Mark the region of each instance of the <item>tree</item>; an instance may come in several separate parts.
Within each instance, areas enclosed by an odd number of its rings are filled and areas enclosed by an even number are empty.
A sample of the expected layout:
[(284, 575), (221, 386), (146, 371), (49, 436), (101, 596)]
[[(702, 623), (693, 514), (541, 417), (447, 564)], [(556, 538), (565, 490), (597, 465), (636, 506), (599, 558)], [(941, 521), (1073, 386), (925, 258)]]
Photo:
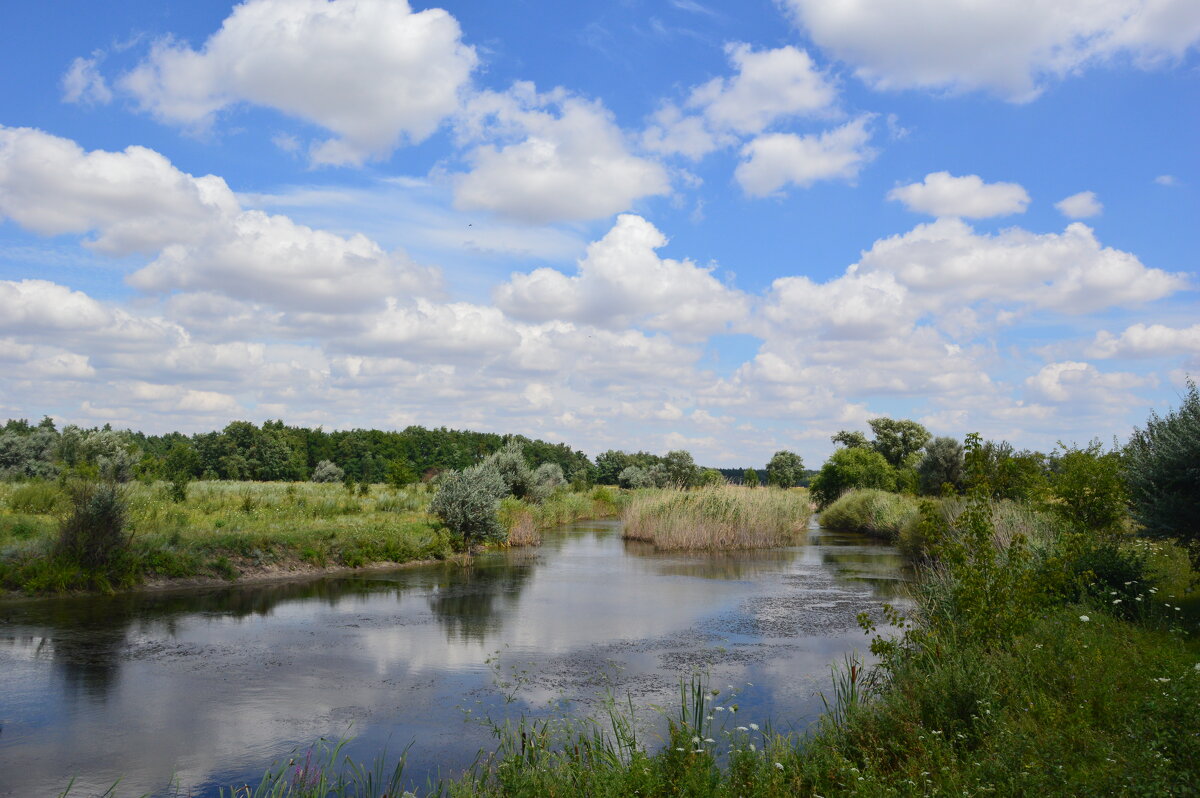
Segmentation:
[(871, 445), (873, 449), (881, 454), (893, 468), (900, 468), (913, 464), (909, 461), (928, 443), (932, 436), (926, 428), (917, 422), (910, 420), (898, 420), (882, 417), (868, 421), (874, 434), (874, 439)]
[(342, 482), (345, 476), (345, 471), (329, 460), (321, 460), (314, 469), (310, 480), (317, 483), (335, 483)]
[(635, 465), (631, 465), (622, 470), (618, 478), (618, 484), (625, 488), (634, 489), (654, 487), (654, 479), (647, 470)]
[(1200, 395), (1195, 382), (1189, 379), (1182, 404), (1163, 418), (1152, 412), (1144, 428), (1136, 428), (1125, 450), (1125, 470), (1129, 491), (1131, 514), (1142, 527), (1143, 534), (1157, 538), (1173, 538), (1190, 547), (1194, 561), (1200, 562)]
[(843, 430), (830, 437), (831, 441), (835, 444), (849, 448), (871, 448), (871, 443), (861, 431), (853, 431)]
[(818, 506), (824, 508), (848, 490), (855, 488), (874, 488), (892, 491), (895, 487), (895, 472), (885, 458), (878, 452), (871, 449), (854, 447), (837, 449), (811, 482), (811, 493)]
[(921, 492), (927, 495), (936, 495), (941, 493), (944, 485), (950, 485), (956, 493), (962, 490), (964, 477), (964, 450), (962, 444), (952, 437), (937, 437), (925, 445), (925, 453), (916, 468)]
[(757, 471), (753, 468), (749, 468), (744, 470), (743, 479), (743, 485), (747, 487), (754, 488), (759, 486), (759, 479)]
[(708, 468), (700, 471), (696, 481), (696, 487), (710, 487), (721, 486), (727, 484), (725, 478), (719, 470)]
[(388, 463), (385, 476), (385, 482), (392, 487), (398, 489), (418, 481), (418, 476), (405, 459), (393, 459)]
[(667, 453), (663, 462), (666, 471), (668, 484), (681, 488), (687, 488), (695, 486), (699, 471), (691, 454), (683, 450), (675, 450)]
[(788, 450), (780, 450), (775, 453), (766, 467), (768, 485), (786, 488), (792, 488), (803, 474), (803, 464), (800, 456)]

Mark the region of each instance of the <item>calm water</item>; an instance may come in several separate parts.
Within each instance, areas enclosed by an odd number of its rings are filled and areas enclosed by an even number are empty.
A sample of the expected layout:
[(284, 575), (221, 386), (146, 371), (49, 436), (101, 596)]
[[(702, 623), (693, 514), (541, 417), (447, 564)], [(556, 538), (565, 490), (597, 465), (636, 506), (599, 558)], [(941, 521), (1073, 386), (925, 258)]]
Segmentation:
[(676, 706), (679, 680), (703, 668), (715, 688), (738, 687), (738, 723), (773, 720), (777, 727), (802, 729), (820, 713), (819, 690), (828, 690), (829, 666), (853, 648), (866, 648), (854, 616), (896, 596), (904, 579), (896, 550), (864, 538), (814, 529), (801, 547), (741, 554), (699, 555), (661, 554), (621, 541), (617, 522), (587, 522), (548, 536), (542, 548), (477, 558), (472, 568), (444, 565), (251, 586), (112, 597), (0, 603), (0, 796), (55, 796), (76, 776), (71, 796), (93, 796), (121, 778), (119, 795), (171, 794), (170, 784), (184, 785), (183, 795), (215, 795), (217, 787), (256, 781), (268, 765), (322, 738), (353, 737), (348, 753), (369, 762), (384, 748), (397, 753), (411, 743), (408, 772), (417, 784), (467, 768), (479, 750), (495, 746), (487, 728), (474, 718), (547, 712), (554, 703), (586, 713), (608, 692), (633, 699), (649, 729), (662, 722), (651, 705)]

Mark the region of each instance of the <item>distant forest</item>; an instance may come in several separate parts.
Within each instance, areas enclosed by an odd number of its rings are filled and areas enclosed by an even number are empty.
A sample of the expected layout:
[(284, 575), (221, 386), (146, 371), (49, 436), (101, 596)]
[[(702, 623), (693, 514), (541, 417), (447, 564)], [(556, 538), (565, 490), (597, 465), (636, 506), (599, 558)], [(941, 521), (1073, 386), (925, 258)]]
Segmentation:
[[(397, 431), (367, 430), (326, 431), (319, 428), (288, 426), (282, 421), (268, 421), (259, 426), (247, 421), (234, 421), (221, 430), (190, 435), (175, 432), (159, 435), (113, 430), (107, 425), (89, 430), (70, 425), (58, 431), (52, 419), (46, 418), (36, 425), (26, 420), (9, 420), (0, 430), (0, 479), (53, 477), (65, 470), (85, 468), (118, 455), (128, 460), (134, 475), (144, 478), (165, 478), (184, 463), (191, 478), (263, 481), (308, 481), (319, 462), (331, 461), (344, 471), (346, 479), (358, 482), (405, 482), (429, 478), (442, 471), (466, 468), (500, 449), (510, 440), (518, 440), (531, 467), (556, 462), (569, 481), (590, 484), (617, 484), (622, 469), (633, 464), (648, 468), (667, 461), (666, 457), (643, 452), (606, 451), (592, 461), (586, 454), (567, 445), (513, 435), (413, 426)], [(741, 483), (745, 469), (717, 469), (730, 482)]]

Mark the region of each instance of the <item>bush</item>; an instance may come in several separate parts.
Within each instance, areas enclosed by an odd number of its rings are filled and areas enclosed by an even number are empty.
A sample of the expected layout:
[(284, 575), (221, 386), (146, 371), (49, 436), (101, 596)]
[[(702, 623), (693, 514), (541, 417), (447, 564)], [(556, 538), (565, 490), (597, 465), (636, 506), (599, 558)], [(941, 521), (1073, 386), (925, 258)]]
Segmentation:
[(766, 467), (767, 476), (766, 480), (768, 485), (785, 488), (792, 488), (803, 474), (803, 464), (799, 455), (787, 450), (781, 450), (774, 454)]
[(1181, 406), (1162, 417), (1153, 412), (1144, 429), (1136, 429), (1125, 450), (1125, 465), (1132, 516), (1143, 528), (1144, 534), (1156, 538), (1173, 538), (1190, 547), (1194, 560), (1200, 562), (1200, 476), (1200, 394), (1194, 381), (1188, 380), (1186, 396)]
[(854, 489), (842, 495), (821, 513), (820, 522), (826, 528), (857, 532), (890, 540), (896, 540), (901, 530), (918, 514), (919, 508), (916, 500), (910, 497), (875, 489)]
[(875, 451), (858, 447), (837, 449), (813, 479), (811, 487), (812, 495), (819, 508), (827, 507), (846, 491), (856, 488), (873, 488), (883, 490), (895, 490), (895, 472), (882, 455)]
[(345, 472), (331, 461), (327, 460), (322, 460), (315, 467), (310, 481), (318, 483), (338, 483), (343, 481), (345, 477)]
[(129, 551), (130, 538), (125, 531), (128, 514), (128, 502), (120, 487), (112, 483), (77, 483), (70, 488), (71, 514), (61, 523), (58, 548), (60, 553), (87, 569), (99, 571), (112, 565), (125, 557)]
[(494, 470), (503, 482), (503, 495), (512, 495), (522, 499), (531, 493), (534, 484), (533, 475), (523, 453), (524, 446), (518, 441), (512, 440), (499, 450), (488, 456), (480, 465)]
[(440, 487), (430, 504), (430, 512), (438, 516), (468, 551), (472, 546), (487, 542), (504, 540), (506, 533), (498, 518), (499, 501), (507, 493), (504, 480), (498, 470), (489, 464), (481, 464), (461, 471), (453, 472), (444, 476)]
[(654, 487), (654, 480), (649, 472), (645, 469), (638, 466), (629, 466), (620, 472), (618, 479), (618, 483), (620, 487), (631, 489), (637, 489)]
[(1046, 508), (1076, 531), (1113, 533), (1121, 530), (1126, 514), (1127, 499), (1119, 453), (1114, 452), (1105, 453), (1097, 440), (1085, 448), (1064, 447), (1064, 452), (1056, 458), (1049, 479), (1049, 491), (1051, 499)]
[(543, 502), (555, 492), (567, 484), (563, 471), (560, 464), (549, 462), (541, 465), (532, 473), (531, 482), (530, 498), (538, 502)]

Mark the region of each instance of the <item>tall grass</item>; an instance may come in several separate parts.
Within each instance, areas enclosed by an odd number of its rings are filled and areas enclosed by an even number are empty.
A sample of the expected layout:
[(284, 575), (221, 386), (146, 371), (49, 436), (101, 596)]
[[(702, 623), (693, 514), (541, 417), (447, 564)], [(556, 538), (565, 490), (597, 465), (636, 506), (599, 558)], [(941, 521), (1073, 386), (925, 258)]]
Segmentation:
[(820, 524), (831, 529), (856, 532), (889, 540), (897, 540), (901, 530), (918, 514), (918, 501), (912, 497), (876, 489), (865, 488), (848, 491), (820, 513)]
[(806, 529), (812, 510), (806, 492), (801, 490), (750, 489), (734, 486), (714, 486), (690, 491), (670, 490), (645, 491), (634, 494), (622, 513), (625, 539), (647, 541), (662, 550), (719, 550), (775, 547), (793, 542), (796, 535)]
[(616, 515), (623, 504), (626, 494), (605, 486), (596, 486), (588, 491), (580, 492), (559, 489), (539, 503), (508, 496), (501, 501), (499, 510), (500, 522), (508, 532), (507, 545), (516, 547), (540, 545), (542, 531), (580, 520), (610, 517)]

